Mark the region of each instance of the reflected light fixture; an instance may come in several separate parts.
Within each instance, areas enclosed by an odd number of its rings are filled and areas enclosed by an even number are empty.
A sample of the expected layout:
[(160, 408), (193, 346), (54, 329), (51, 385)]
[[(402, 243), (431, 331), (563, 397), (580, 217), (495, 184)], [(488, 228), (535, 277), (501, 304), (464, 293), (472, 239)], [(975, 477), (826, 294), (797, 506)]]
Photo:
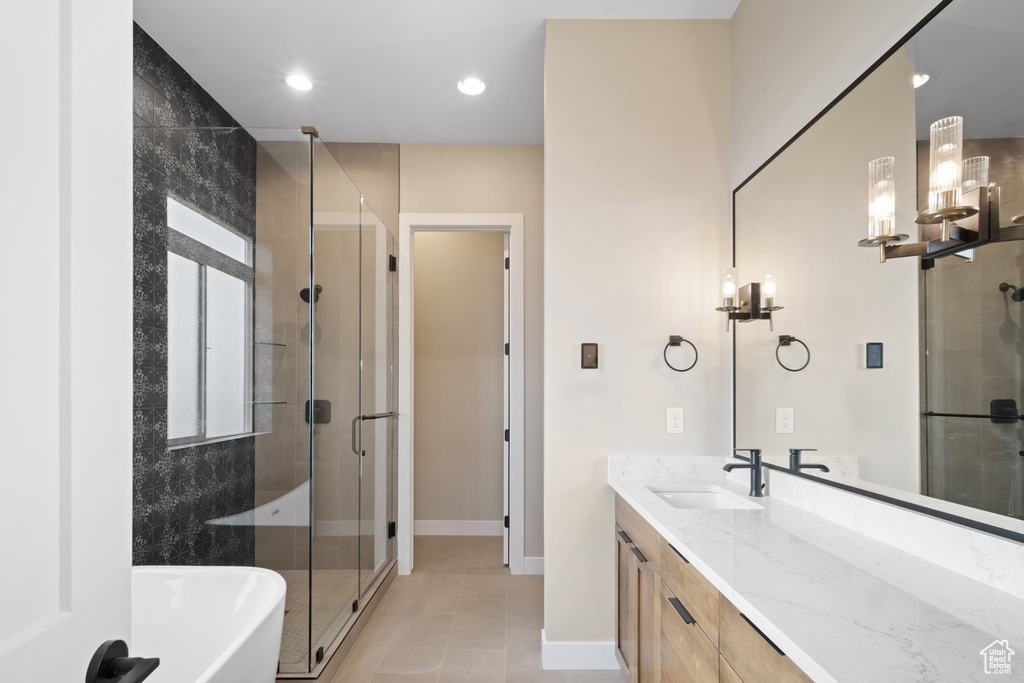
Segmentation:
[(296, 90), (305, 92), (312, 89), (313, 85), (309, 78), (299, 74), (291, 74), (286, 77), (285, 82), (291, 87)]
[(483, 93), (486, 87), (485, 83), (479, 79), (472, 77), (460, 80), (457, 86), (460, 92), (469, 95), (477, 95)]
[(916, 217), (915, 222), (920, 225), (920, 242), (899, 245), (908, 235), (898, 232), (895, 222), (895, 204), (894, 157), (882, 157), (868, 163), (868, 236), (857, 243), (863, 247), (879, 246), (881, 263), (889, 258), (921, 256), (925, 260), (954, 255), (973, 261), (973, 249), (989, 242), (1023, 240), (1024, 228), (999, 228), (1000, 187), (989, 182), (989, 158), (980, 156), (962, 160), (963, 140), (963, 118), (954, 115), (937, 121), (930, 126), (930, 143), (928, 207)]
[(777, 283), (774, 267), (765, 268), (761, 284), (756, 282), (745, 285), (737, 290), (736, 270), (733, 266), (722, 269), (721, 283), (722, 287), (722, 305), (714, 310), (727, 313), (726, 330), (730, 330), (731, 321), (746, 322), (765, 319), (769, 321), (771, 331), (773, 329), (772, 313), (784, 307), (777, 305)]
[(913, 74), (912, 82), (915, 89), (920, 87), (929, 81), (930, 77), (928, 74), (921, 73)]

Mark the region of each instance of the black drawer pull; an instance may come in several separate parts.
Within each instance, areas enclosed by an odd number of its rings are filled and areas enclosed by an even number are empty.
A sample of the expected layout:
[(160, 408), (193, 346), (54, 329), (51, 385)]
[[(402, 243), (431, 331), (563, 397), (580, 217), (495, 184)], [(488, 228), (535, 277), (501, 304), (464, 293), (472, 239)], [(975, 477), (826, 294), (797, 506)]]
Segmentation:
[(670, 603), (686, 624), (693, 624), (697, 622), (694, 618), (683, 605), (679, 599), (674, 597), (669, 599)]
[(639, 549), (634, 546), (631, 546), (630, 549), (638, 559), (642, 563), (646, 563), (647, 559), (642, 553)]
[(624, 531), (620, 530), (616, 532), (620, 537), (627, 545), (633, 544), (630, 538)]
[(690, 563), (688, 559), (673, 546), (674, 545), (669, 544), (671, 549), (686, 563), (688, 564)]
[(767, 643), (781, 656), (786, 657), (785, 653), (755, 625), (743, 614), (741, 612), (740, 615)]

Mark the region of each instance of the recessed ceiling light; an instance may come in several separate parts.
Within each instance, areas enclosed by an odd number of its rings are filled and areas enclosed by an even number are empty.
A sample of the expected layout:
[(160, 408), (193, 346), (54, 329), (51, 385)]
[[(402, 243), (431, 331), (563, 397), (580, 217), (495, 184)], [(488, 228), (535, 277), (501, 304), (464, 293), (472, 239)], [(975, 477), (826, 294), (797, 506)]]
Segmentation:
[(458, 88), (460, 92), (469, 95), (477, 95), (483, 92), (486, 86), (484, 82), (476, 78), (466, 78), (458, 82)]
[(930, 76), (927, 74), (914, 74), (912, 81), (915, 89), (920, 87), (925, 84), (929, 80)]
[(313, 84), (307, 77), (297, 74), (290, 74), (285, 80), (288, 85), (293, 88), (300, 91), (308, 91), (313, 88)]

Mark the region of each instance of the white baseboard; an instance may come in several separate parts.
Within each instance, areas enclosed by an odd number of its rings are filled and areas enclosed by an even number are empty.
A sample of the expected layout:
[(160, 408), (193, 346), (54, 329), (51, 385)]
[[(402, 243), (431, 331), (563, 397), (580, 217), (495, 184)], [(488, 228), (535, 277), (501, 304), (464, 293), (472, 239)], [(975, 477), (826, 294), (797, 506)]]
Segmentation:
[(542, 667), (546, 670), (621, 670), (615, 655), (615, 642), (552, 642), (547, 640), (545, 630), (542, 628)]
[(526, 575), (544, 575), (544, 557), (524, 557), (524, 562), (523, 573)]
[(477, 536), (502, 536), (504, 531), (503, 522), (499, 520), (415, 520), (414, 525), (414, 535), (449, 535), (458, 536), (462, 535)]

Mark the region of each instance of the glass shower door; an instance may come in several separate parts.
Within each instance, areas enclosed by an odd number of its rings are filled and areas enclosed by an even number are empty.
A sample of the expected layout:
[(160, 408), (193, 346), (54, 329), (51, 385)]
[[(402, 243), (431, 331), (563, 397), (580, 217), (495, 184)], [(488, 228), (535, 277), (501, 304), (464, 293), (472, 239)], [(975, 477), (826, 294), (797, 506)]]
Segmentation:
[(313, 172), (310, 241), (311, 267), (299, 276), (308, 293), (304, 303), (311, 325), (304, 340), (310, 350), (310, 366), (305, 425), (309, 441), (309, 476), (312, 482), (312, 522), (310, 529), (308, 564), (310, 572), (310, 667), (314, 667), (353, 615), (352, 606), (359, 592), (359, 462), (352, 449), (352, 417), (359, 414), (359, 283), (360, 194), (326, 145), (314, 137), (312, 144)]
[(1024, 387), (1021, 383), (1024, 315), (1024, 303), (1014, 300), (1013, 289), (1000, 285), (1024, 286), (1024, 241), (992, 244), (975, 250), (973, 262), (953, 257), (936, 259), (935, 266), (925, 271), (927, 411), (943, 415), (927, 417), (927, 495), (1012, 517), (1024, 518), (1024, 424), (1019, 419), (986, 417), (1003, 414), (1016, 416), (1024, 404)]
[(395, 447), (396, 404), (395, 377), (393, 370), (395, 324), (397, 315), (394, 305), (395, 288), (395, 241), (371, 209), (364, 203), (361, 210), (360, 229), (360, 356), (362, 361), (360, 376), (360, 405), (364, 419), (359, 422), (362, 466), (359, 488), (360, 511), (360, 594), (366, 593), (389, 560), (390, 533), (389, 521), (395, 519), (388, 506)]

